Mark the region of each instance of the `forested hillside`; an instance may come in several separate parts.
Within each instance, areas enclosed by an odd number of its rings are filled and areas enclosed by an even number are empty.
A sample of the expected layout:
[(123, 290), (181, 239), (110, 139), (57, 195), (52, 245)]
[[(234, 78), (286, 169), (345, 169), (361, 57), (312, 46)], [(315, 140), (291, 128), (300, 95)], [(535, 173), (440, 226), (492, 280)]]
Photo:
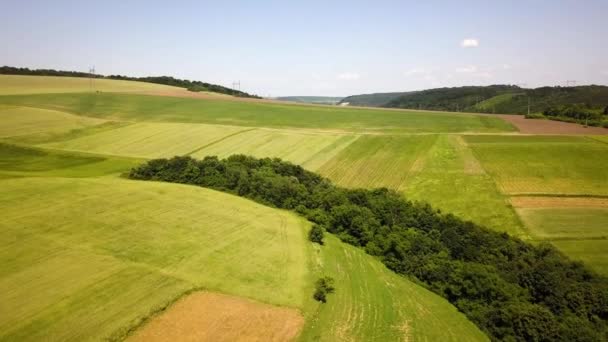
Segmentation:
[(342, 102), (348, 102), (349, 105), (432, 110), (510, 114), (527, 114), (529, 100), (531, 113), (541, 113), (551, 107), (577, 104), (596, 111), (601, 112), (608, 106), (608, 86), (593, 85), (573, 87), (543, 87), (532, 89), (521, 88), (513, 85), (492, 85), (490, 86), (473, 86), (446, 88), (439, 88), (407, 93), (391, 93), (348, 96)]

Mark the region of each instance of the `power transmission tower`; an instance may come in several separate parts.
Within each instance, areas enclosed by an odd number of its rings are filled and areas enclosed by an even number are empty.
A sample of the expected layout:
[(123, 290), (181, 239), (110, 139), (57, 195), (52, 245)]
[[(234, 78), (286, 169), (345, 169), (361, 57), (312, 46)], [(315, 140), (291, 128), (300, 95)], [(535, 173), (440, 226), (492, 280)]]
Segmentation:
[(240, 91), (240, 89), (241, 85), (240, 80), (238, 81), (233, 81), (232, 85), (232, 89)]
[(95, 72), (95, 68), (94, 66), (90, 68), (89, 69), (89, 79), (90, 91), (93, 92), (94, 84)]

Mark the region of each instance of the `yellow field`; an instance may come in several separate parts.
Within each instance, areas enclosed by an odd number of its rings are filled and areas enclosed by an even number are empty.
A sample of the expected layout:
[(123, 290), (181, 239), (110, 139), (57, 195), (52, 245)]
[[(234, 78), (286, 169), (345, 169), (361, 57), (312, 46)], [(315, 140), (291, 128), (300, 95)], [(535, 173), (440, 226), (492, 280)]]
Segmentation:
[(90, 92), (92, 91), (111, 92), (130, 92), (157, 91), (181, 89), (174, 87), (150, 83), (118, 80), (102, 79), (94, 79), (92, 88), (89, 78), (71, 77), (35, 76), (13, 75), (0, 75), (0, 95), (13, 95), (28, 94), (51, 93)]

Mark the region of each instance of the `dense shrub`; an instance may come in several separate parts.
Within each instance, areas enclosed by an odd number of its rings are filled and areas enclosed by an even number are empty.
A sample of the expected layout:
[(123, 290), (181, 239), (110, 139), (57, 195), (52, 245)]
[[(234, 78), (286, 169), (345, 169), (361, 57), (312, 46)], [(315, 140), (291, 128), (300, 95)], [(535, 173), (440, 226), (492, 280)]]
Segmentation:
[(314, 299), (320, 302), (325, 303), (327, 302), (327, 294), (332, 294), (335, 290), (333, 285), (334, 281), (332, 277), (325, 277), (319, 278), (315, 285), (315, 291), (313, 295)]
[(134, 179), (166, 181), (204, 186), (243, 196), (271, 206), (293, 210), (348, 243), (361, 247), (368, 253), (376, 256), (391, 270), (420, 280), (430, 289), (450, 301), (495, 340), (532, 341), (555, 341), (575, 336), (577, 341), (599, 341), (607, 339), (608, 301), (608, 280), (586, 269), (581, 263), (571, 261), (549, 244), (532, 245), (503, 233), (496, 232), (448, 214), (442, 214), (427, 204), (408, 201), (399, 193), (385, 188), (369, 190), (338, 188), (326, 179), (299, 166), (276, 159), (258, 159), (241, 155), (235, 155), (223, 160), (213, 157), (197, 160), (187, 157), (152, 160), (130, 171), (129, 176)]
[(318, 244), (323, 245), (324, 243), (324, 229), (321, 225), (315, 224), (314, 223), (309, 233), (309, 240)]

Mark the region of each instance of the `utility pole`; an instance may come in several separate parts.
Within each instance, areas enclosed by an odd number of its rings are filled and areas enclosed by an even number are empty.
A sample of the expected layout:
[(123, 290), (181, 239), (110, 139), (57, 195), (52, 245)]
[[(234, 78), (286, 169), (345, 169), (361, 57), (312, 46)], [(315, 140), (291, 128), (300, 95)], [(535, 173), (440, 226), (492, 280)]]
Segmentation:
[(528, 97), (527, 112), (527, 116), (530, 116), (530, 97), (528, 94), (527, 99)]
[(89, 79), (90, 91), (93, 92), (93, 88), (95, 75), (95, 68), (94, 66), (90, 68), (89, 69)]

